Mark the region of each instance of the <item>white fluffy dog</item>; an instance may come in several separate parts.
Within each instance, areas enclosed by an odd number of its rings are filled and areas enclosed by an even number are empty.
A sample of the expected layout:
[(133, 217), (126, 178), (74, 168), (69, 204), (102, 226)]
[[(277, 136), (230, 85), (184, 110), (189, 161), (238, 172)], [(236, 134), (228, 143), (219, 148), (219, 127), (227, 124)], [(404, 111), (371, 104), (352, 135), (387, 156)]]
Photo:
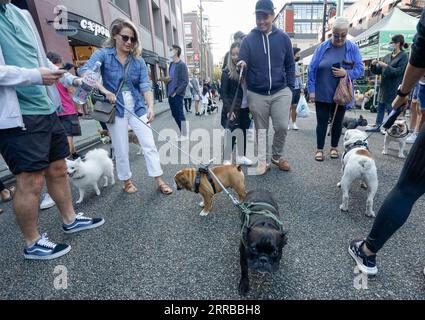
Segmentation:
[(373, 210), (373, 201), (377, 191), (378, 185), (377, 169), (376, 168), (375, 162), (368, 148), (367, 137), (366, 133), (357, 129), (350, 129), (352, 130), (347, 130), (344, 136), (344, 144), (345, 152), (343, 158), (342, 157), (343, 175), (341, 181), (337, 186), (342, 188), (343, 196), (342, 203), (340, 207), (341, 211), (348, 211), (349, 191), (352, 184), (355, 180), (362, 180), (362, 187), (367, 188), (368, 192), (368, 195), (366, 203), (366, 216), (371, 217), (375, 217), (375, 214)]
[(77, 159), (76, 161), (66, 160), (68, 175), (73, 185), (77, 187), (79, 191), (79, 198), (76, 203), (78, 204), (82, 202), (87, 187), (93, 187), (98, 197), (101, 194), (97, 183), (103, 176), (105, 180), (103, 187), (108, 187), (108, 176), (111, 180), (111, 185), (115, 185), (114, 170), (114, 166), (112, 161), (108, 156), (107, 150), (101, 149), (95, 149), (88, 152), (85, 157), (85, 160)]

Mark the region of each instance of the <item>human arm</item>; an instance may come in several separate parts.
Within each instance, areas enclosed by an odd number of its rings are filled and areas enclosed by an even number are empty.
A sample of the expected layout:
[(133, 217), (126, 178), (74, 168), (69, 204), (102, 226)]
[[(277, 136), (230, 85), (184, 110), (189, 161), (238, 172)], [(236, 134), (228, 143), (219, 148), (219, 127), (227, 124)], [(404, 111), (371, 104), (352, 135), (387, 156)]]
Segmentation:
[(179, 64), (180, 71), (179, 69), (180, 75), (178, 86), (175, 91), (173, 96), (177, 95), (175, 94), (181, 95), (185, 95), (186, 88), (189, 82), (188, 71), (186, 64), (182, 63)]
[(143, 96), (146, 104), (147, 104), (148, 108), (147, 113), (148, 123), (151, 123), (154, 119), (155, 115), (154, 110), (154, 104), (153, 95), (151, 90), (151, 86), (149, 82), (148, 72), (146, 64), (144, 60), (140, 58), (141, 69), (139, 81), (139, 88), (140, 92)]
[(357, 45), (354, 45), (354, 61), (353, 69), (351, 70), (346, 70), (349, 76), (352, 81), (359, 78), (363, 77), (364, 73), (364, 66), (360, 52), (360, 51)]
[(12, 66), (2, 65), (0, 68), (0, 86), (11, 87), (27, 86), (36, 85), (44, 85), (49, 86), (54, 84), (58, 80), (62, 77), (65, 72), (64, 70), (51, 70), (47, 68), (39, 68), (31, 69), (23, 68)]

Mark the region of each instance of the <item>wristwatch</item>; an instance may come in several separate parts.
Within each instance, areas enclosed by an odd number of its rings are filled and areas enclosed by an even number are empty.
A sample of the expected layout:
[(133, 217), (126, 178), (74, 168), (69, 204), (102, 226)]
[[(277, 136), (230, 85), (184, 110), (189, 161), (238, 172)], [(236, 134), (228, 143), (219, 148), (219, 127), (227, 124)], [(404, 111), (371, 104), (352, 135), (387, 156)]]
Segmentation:
[(400, 85), (397, 91), (397, 95), (401, 97), (405, 97), (409, 95), (410, 93), (411, 92), (404, 93), (401, 91), (401, 87)]

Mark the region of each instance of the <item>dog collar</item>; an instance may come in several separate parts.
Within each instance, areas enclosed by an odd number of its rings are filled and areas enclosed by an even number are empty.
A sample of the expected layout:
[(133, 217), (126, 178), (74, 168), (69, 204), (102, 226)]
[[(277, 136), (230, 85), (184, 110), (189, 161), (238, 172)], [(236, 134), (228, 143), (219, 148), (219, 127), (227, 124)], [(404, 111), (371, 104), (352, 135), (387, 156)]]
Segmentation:
[(201, 180), (201, 175), (204, 174), (205, 174), (209, 182), (213, 189), (214, 194), (216, 194), (217, 193), (215, 185), (213, 180), (208, 170), (208, 168), (200, 167), (202, 168), (199, 168), (196, 174), (195, 181), (195, 193), (199, 193), (199, 191)]
[(368, 143), (365, 141), (361, 140), (357, 140), (357, 141), (349, 145), (345, 148), (345, 153), (344, 151), (343, 160), (347, 154), (352, 150), (358, 148), (364, 148), (368, 150), (369, 150)]

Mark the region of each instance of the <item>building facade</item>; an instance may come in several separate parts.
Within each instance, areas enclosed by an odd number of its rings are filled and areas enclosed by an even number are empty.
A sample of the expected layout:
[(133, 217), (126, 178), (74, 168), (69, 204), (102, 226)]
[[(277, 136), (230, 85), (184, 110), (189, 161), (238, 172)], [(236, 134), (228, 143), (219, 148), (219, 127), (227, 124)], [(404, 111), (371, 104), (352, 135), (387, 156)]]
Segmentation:
[(213, 76), (213, 60), (211, 47), (209, 41), (209, 18), (204, 16), (202, 26), (201, 25), (201, 20), (196, 11), (188, 13), (184, 13), (184, 22), (185, 44), (186, 60), (190, 74), (199, 76), (203, 80), (211, 80)]
[[(358, 0), (343, 12), (343, 16), (347, 18), (350, 22), (350, 28), (349, 32), (351, 36), (356, 36), (362, 33), (388, 15), (392, 10), (396, 6), (403, 11), (415, 17), (419, 17), (425, 4), (425, 0)], [(334, 18), (329, 21), (327, 30), (327, 34), (330, 34), (334, 19)]]
[[(130, 19), (138, 29), (143, 49), (142, 55), (148, 66), (150, 79), (154, 82), (158, 82), (162, 77), (168, 74), (168, 65), (171, 46), (177, 43), (184, 51), (184, 42), (182, 0), (92, 0), (88, 1), (78, 0), (15, 0), (11, 2), (19, 7), (30, 11), (40, 32), (41, 38), (47, 51), (59, 52), (65, 61), (71, 61), (78, 66), (82, 65), (96, 49), (100, 48), (105, 40), (109, 37), (109, 26), (113, 20), (120, 17)], [(60, 29), (66, 31), (56, 32)]]
[[(319, 42), (322, 35), (324, 10), (324, 0), (304, 1), (293, 1), (285, 3), (284, 5), (276, 16), (274, 22), (276, 26), (288, 34), (292, 40), (293, 46), (304, 50), (313, 46)], [(336, 15), (336, 1), (328, 1), (326, 13), (328, 18), (332, 17)], [(347, 8), (352, 4), (352, 1), (346, 2), (344, 7)]]

